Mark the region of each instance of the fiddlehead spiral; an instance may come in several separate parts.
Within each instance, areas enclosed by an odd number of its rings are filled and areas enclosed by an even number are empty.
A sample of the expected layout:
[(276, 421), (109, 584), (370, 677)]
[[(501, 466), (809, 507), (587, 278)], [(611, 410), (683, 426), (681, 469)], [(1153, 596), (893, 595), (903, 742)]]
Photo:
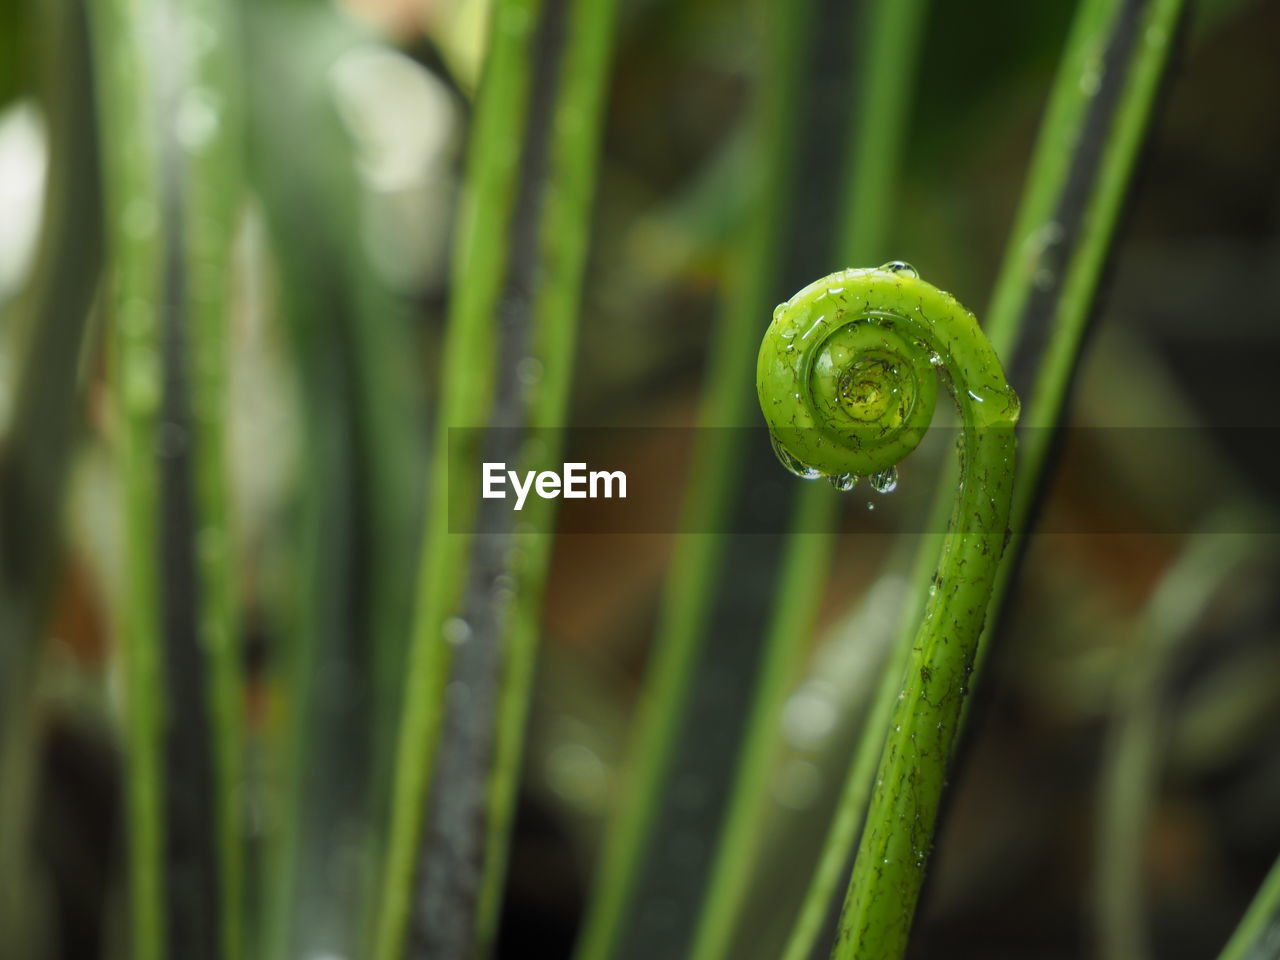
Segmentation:
[(1005, 540), (1013, 487), (1014, 431), (1020, 405), (975, 317), (948, 294), (923, 281), (908, 265), (895, 262), (878, 268), (844, 270), (809, 285), (777, 309), (758, 356), (757, 383), (760, 402), (780, 458), (790, 471), (808, 479), (826, 475), (840, 489), (850, 488), (858, 475), (870, 474), (880, 490), (887, 474), (920, 443), (934, 412), (939, 378), (956, 402), (963, 428), (960, 449), (961, 473), (948, 529), (889, 726), (840, 924), (835, 953), (836, 960), (893, 960), (904, 953), (930, 850), (947, 768), (959, 733), (968, 684)]
[(759, 399), (781, 462), (804, 479), (828, 476), (841, 487), (852, 476), (876, 475), (892, 468), (916, 448), (930, 425), (935, 407), (939, 372), (954, 390), (966, 426), (1016, 422), (1019, 405), (973, 315), (948, 294), (920, 279), (914, 269), (899, 261), (876, 268), (843, 270), (810, 284), (777, 308), (760, 350), (757, 371)]

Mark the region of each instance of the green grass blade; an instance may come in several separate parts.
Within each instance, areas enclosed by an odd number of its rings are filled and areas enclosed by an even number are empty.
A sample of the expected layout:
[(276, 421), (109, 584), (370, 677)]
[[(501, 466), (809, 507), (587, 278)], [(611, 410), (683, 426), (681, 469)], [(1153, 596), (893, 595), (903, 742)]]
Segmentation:
[[(564, 0), (502, 0), (494, 10), (491, 47), (478, 97), (461, 218), (423, 558), (377, 940), (376, 957), (387, 960), (403, 955), (462, 958), (485, 952), (494, 933), (516, 786), (553, 513), (543, 504), (526, 511), (529, 531), (517, 531), (507, 504), (479, 503), (472, 487), (449, 486), (448, 476), (478, 476), (480, 459), (545, 468), (554, 457), (567, 399), (614, 4)], [(533, 429), (542, 448), (535, 454), (526, 443)], [(497, 427), (489, 432), (454, 428)]]
[(1269, 872), (1258, 892), (1235, 931), (1219, 956), (1218, 960), (1272, 960), (1280, 955), (1280, 859), (1278, 859)]
[(152, 451), (156, 448), (160, 393), (159, 325), (163, 243), (157, 224), (160, 214), (158, 149), (151, 116), (142, 15), (128, 2), (105, 2), (91, 6), (104, 167), (108, 254), (112, 270), (110, 291), (115, 324), (111, 346), (115, 406), (119, 416), (125, 524), (124, 590), (119, 617), (119, 644), (126, 701), (126, 750), (130, 946), (135, 960), (158, 960), (165, 955), (166, 938), (163, 851), (162, 695), (160, 637), (157, 610), (159, 588), (155, 554), (157, 478), (152, 467)]
[[(477, 103), (455, 254), (455, 284), (443, 368), (448, 374), (442, 393), (442, 407), (431, 467), (423, 551), (395, 769), (387, 852), (374, 945), (375, 960), (396, 960), (405, 955), (423, 825), (438, 750), (451, 650), (441, 634), (446, 612), (456, 604), (461, 587), (459, 570), (469, 538), (447, 535), (450, 504), (448, 497), (449, 424), (484, 422), (493, 379), (487, 341), (508, 253), (502, 240), (509, 225), (518, 176), (515, 153), (506, 148), (506, 140), (523, 125), (530, 37), (538, 6), (528, 0), (508, 0), (494, 7), (490, 43)], [(471, 514), (475, 504), (462, 505)]]
[[(1009, 361), (1011, 381), (1024, 395), (1018, 474), (1010, 523), (1013, 539), (1008, 557), (1016, 557), (1032, 522), (1036, 496), (1044, 481), (1055, 427), (1060, 423), (1107, 262), (1113, 250), (1117, 224), (1130, 188), (1139, 152), (1147, 136), (1186, 4), (1182, 0), (1085, 0), (1079, 15), (1091, 28), (1075, 30), (1031, 170), (1024, 202), (994, 297), (991, 318), (992, 343)], [(1048, 144), (1061, 145), (1067, 127), (1073, 130), (1069, 176), (1061, 177)], [(999, 610), (1016, 564), (1005, 560), (998, 580), (993, 610)], [(1057, 100), (1086, 100), (1086, 111), (1060, 109)], [(977, 677), (989, 644), (985, 638), (974, 670)], [(1098, 57), (1104, 58), (1102, 77), (1097, 76)], [(1047, 232), (1055, 241), (1041, 243)]]
[(1156, 587), (1138, 621), (1116, 679), (1112, 717), (1100, 775), (1094, 888), (1099, 954), (1105, 960), (1141, 960), (1152, 955), (1146, 937), (1142, 869), (1148, 821), (1157, 780), (1163, 711), (1168, 686), (1187, 641), (1193, 638), (1210, 601), (1238, 577), (1242, 563), (1260, 548), (1256, 537), (1215, 532), (1222, 529), (1247, 528), (1226, 510), (1213, 513), (1206, 532), (1193, 534)]
[(236, 960), (245, 954), (245, 830), (242, 813), (244, 774), (244, 688), (234, 569), (229, 466), (227, 462), (228, 372), (230, 353), (232, 246), (244, 198), (243, 120), (238, 21), (232, 0), (184, 0), (179, 9), (182, 23), (194, 46), (185, 87), (170, 119), (185, 153), (183, 228), (189, 394), (195, 475), (192, 479), (195, 533), (185, 546), (196, 555), (196, 642), (207, 664), (207, 707), (213, 755), (214, 823), (204, 827), (216, 833), (221, 957)]
[[(400, 55), (373, 46), (367, 33), (333, 9), (281, 2), (246, 7), (250, 82), (273, 95), (254, 98), (250, 130), (253, 180), (265, 212), (281, 289), (279, 319), (295, 377), (302, 423), (299, 473), (302, 492), (288, 537), (289, 576), (283, 590), (265, 600), (280, 639), (275, 675), (281, 691), (278, 721), (267, 731), (272, 831), (264, 838), (261, 910), (256, 935), (264, 957), (357, 953), (368, 935), (370, 893), (381, 855), (377, 824), (390, 775), (387, 721), (399, 698), (386, 679), (399, 674), (408, 634), (419, 497), (416, 472), (422, 460), (412, 386), (414, 347), (407, 311), (373, 273), (362, 228), (356, 147), (327, 91), (345, 67)], [(335, 838), (341, 838), (342, 858), (333, 858)]]
[(229, 535), (222, 433), (230, 244), (240, 197), (236, 103), (225, 8), (215, 5), (105, 3), (94, 7), (94, 51), (98, 69), (109, 245), (114, 273), (114, 394), (125, 502), (125, 589), (118, 632), (126, 679), (132, 934), (135, 956), (240, 956), (242, 855), (238, 808), (241, 735), (238, 657), (229, 572)]
[[(612, 0), (572, 0), (566, 5), (567, 33), (559, 71), (559, 91), (553, 113), (546, 184), (543, 193), (538, 252), (545, 273), (534, 306), (537, 341), (534, 354), (542, 368), (542, 378), (529, 416), (530, 426), (548, 439), (542, 460), (549, 470), (560, 455), (554, 431), (564, 424), (568, 404), (582, 284), (586, 265), (591, 209), (597, 172), (600, 132), (616, 5)], [(505, 640), (506, 660), (499, 703), (492, 781), (489, 786), (488, 827), (478, 918), (479, 953), (487, 953), (496, 932), (512, 820), (519, 783), (524, 740), (538, 641), (541, 635), (541, 612), (554, 525), (553, 502), (540, 500), (526, 506), (533, 511), (527, 522), (534, 532), (521, 536), (515, 611)]]
[[(699, 637), (706, 621), (711, 579), (724, 554), (723, 537), (709, 533), (683, 536), (674, 555), (661, 620), (641, 702), (620, 808), (610, 825), (576, 953), (577, 960), (606, 960), (617, 952), (651, 832), (656, 805), (666, 777), (697, 658)], [(764, 71), (756, 96), (753, 143), (765, 159), (752, 185), (754, 214), (746, 225), (726, 305), (711, 350), (717, 360), (708, 372), (701, 421), (709, 425), (730, 427), (744, 425), (749, 412), (738, 371), (750, 366), (758, 310), (769, 301), (766, 266), (775, 258), (784, 214), (783, 190), (790, 170), (792, 129), (789, 108), (798, 97), (799, 55), (812, 5), (805, 2), (770, 24)], [(689, 516), (710, 521), (699, 529), (716, 529), (727, 507), (720, 493), (731, 485), (741, 453), (736, 430), (711, 430), (709, 442), (697, 453), (696, 480), (686, 511)]]

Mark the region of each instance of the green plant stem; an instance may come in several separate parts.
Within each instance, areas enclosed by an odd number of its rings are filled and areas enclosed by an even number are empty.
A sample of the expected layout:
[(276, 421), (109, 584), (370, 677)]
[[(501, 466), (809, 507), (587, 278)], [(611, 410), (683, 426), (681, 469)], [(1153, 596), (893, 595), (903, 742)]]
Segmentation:
[[(850, 859), (850, 855), (863, 824), (876, 768), (913, 647), (916, 629), (923, 611), (923, 603), (914, 599), (904, 604), (900, 625), (880, 673), (837, 804), (800, 910), (782, 955), (783, 960), (805, 960), (810, 957), (829, 915), (831, 902)], [(927, 596), (943, 541), (943, 534), (922, 534), (908, 583), (925, 584), (923, 596)], [(938, 529), (945, 521), (945, 511), (939, 516), (936, 508), (929, 529)], [(940, 496), (937, 503), (949, 507)]]
[[(494, 933), (519, 770), (553, 516), (550, 507), (533, 507), (518, 530), (508, 509), (479, 504), (475, 488), (448, 479), (479, 474), (480, 459), (549, 464), (557, 452), (568, 392), (614, 4), (571, 0), (501, 0), (495, 8), (490, 50), (477, 100), (459, 234), (423, 559), (392, 809), (392, 822), (376, 946), (378, 960), (410, 954), (462, 958), (486, 951)], [(450, 677), (466, 692), (466, 703), (444, 692)], [(510, 149), (518, 130), (524, 133), (520, 151)]]
[(131, 929), (134, 955), (147, 960), (173, 950), (187, 956), (240, 956), (243, 857), (239, 810), (241, 740), (239, 662), (234, 631), (223, 429), (230, 245), (240, 196), (236, 105), (225, 6), (213, 2), (189, 6), (108, 2), (93, 5), (93, 38), (99, 90), (109, 248), (114, 274), (113, 385), (124, 496), (125, 582), (118, 637), (125, 674), (129, 800)]
[[(266, 729), (272, 828), (264, 838), (256, 939), (265, 958), (358, 954), (367, 941), (381, 852), (379, 819), (385, 811), (392, 761), (391, 725), (398, 716), (415, 572), (423, 447), (414, 385), (418, 360), (408, 310), (372, 270), (361, 215), (370, 198), (358, 175), (358, 149), (337, 108), (348, 103), (350, 70), (367, 79), (369, 65), (394, 64), (402, 56), (371, 44), (367, 30), (333, 7), (267, 0), (244, 9), (249, 86), (272, 94), (251, 99), (252, 177), (264, 212), (279, 280), (279, 317), (302, 425), (297, 473), (301, 494), (291, 527), (281, 587), (266, 594), (265, 605), (280, 638), (274, 676), (280, 690), (278, 720)], [(334, 837), (341, 837), (342, 857), (333, 858)], [(337, 97), (315, 95), (333, 85)]]
[[(607, 831), (588, 910), (575, 953), (577, 960), (606, 960), (619, 950), (629, 903), (635, 892), (665, 775), (673, 756), (685, 703), (697, 664), (699, 640), (708, 620), (714, 574), (724, 554), (725, 538), (716, 532), (682, 536), (673, 558), (656, 637), (639, 706), (619, 808)], [(710, 369), (699, 421), (714, 427), (745, 427), (753, 413), (744, 401), (740, 371), (751, 364), (758, 313), (771, 294), (767, 265), (777, 257), (785, 215), (786, 185), (791, 172), (795, 117), (792, 108), (799, 96), (801, 56), (812, 3), (798, 3), (785, 14), (770, 19), (766, 35), (764, 78), (757, 92), (751, 124), (753, 145), (765, 158), (757, 178), (751, 184), (754, 214), (745, 226), (728, 290), (730, 298), (716, 331), (710, 354), (718, 360)], [(729, 507), (723, 492), (732, 486), (742, 454), (741, 429), (713, 429), (696, 455), (695, 480), (684, 516), (701, 519), (695, 529), (720, 530)]]
[(1280, 859), (1278, 859), (1269, 872), (1258, 892), (1217, 960), (1271, 960), (1280, 955)]
[[(1079, 8), (1037, 144), (1022, 203), (987, 319), (992, 346), (1006, 360), (1011, 381), (1032, 397), (1021, 415), (1022, 443), (1011, 521), (1016, 541), (1029, 519), (1034, 494), (1042, 482), (1051, 430), (1023, 430), (1028, 424), (1047, 428), (1058, 421), (1136, 155), (1148, 123), (1182, 3), (1164, 2), (1146, 5), (1136, 33), (1140, 39), (1127, 70), (1098, 71), (1106, 51), (1113, 43), (1120, 3), (1115, 0), (1084, 0)], [(855, 753), (823, 851), (785, 955), (786, 960), (808, 958), (825, 921), (831, 891), (864, 818), (874, 760), (879, 754), (911, 648), (912, 624), (918, 621), (942, 536), (930, 533), (921, 539), (910, 582), (914, 584), (902, 633), (888, 661)], [(1059, 220), (1071, 171), (1079, 170), (1072, 194), (1084, 210), (1083, 229), (1065, 233)], [(998, 611), (1013, 567), (1006, 561), (998, 572), (992, 609)], [(947, 510), (947, 494), (940, 489), (928, 529), (938, 529)], [(1112, 108), (1090, 123), (1089, 110), (1098, 101), (1112, 102)], [(974, 668), (978, 672), (988, 643), (984, 634)], [(1070, 298), (1062, 299), (1064, 277), (1070, 277)]]
[[(538, 233), (543, 279), (534, 309), (537, 338), (533, 353), (543, 367), (542, 379), (528, 420), (534, 432), (545, 439), (543, 463), (549, 470), (561, 451), (556, 432), (565, 423), (578, 328), (578, 314), (590, 232), (590, 213), (597, 174), (600, 133), (616, 5), (614, 0), (571, 0), (567, 8), (568, 33), (559, 73), (559, 91), (553, 113), (547, 180)], [(499, 700), (494, 762), (488, 800), (488, 832), (477, 921), (479, 953), (487, 954), (495, 936), (509, 849), (509, 836), (517, 796), (541, 622), (542, 604), (552, 544), (554, 503), (539, 499), (531, 504), (530, 533), (521, 536), (522, 557), (518, 574), (516, 607), (505, 643), (506, 661)]]
[[(392, 797), (390, 829), (374, 949), (376, 960), (398, 960), (405, 953), (411, 902), (426, 809), (445, 706), (444, 694), (452, 652), (441, 627), (459, 595), (468, 536), (448, 534), (450, 501), (448, 490), (449, 426), (485, 421), (493, 376), (487, 337), (500, 292), (508, 247), (501, 241), (507, 229), (518, 178), (515, 152), (507, 149), (507, 138), (522, 125), (527, 97), (523, 82), (527, 69), (529, 39), (539, 6), (531, 0), (504, 0), (494, 8), (489, 47), (477, 103), (459, 226), (454, 290), (443, 368), (446, 373), (432, 461), (422, 559)], [(474, 514), (475, 504), (454, 493), (465, 516)]]
[[(218, 918), (223, 958), (239, 960), (245, 947), (245, 833), (242, 812), (244, 773), (244, 695), (233, 557), (234, 537), (232, 527), (226, 435), (234, 238), (244, 195), (243, 118), (238, 50), (239, 26), (231, 0), (184, 0), (179, 9), (188, 39), (189, 64), (186, 85), (171, 121), (181, 124), (183, 111), (210, 110), (205, 129), (194, 126), (185, 132), (184, 222), (183, 241), (190, 397), (195, 475), (192, 479), (196, 516), (194, 542), (197, 588), (197, 641), (208, 666), (207, 699), (212, 739), (215, 825), (219, 878)], [(190, 37), (203, 30), (198, 42)]]
[(843, 271), (813, 283), (779, 308), (760, 351), (758, 383), (761, 406), (778, 445), (800, 464), (832, 475), (876, 473), (891, 468), (918, 444), (932, 417), (935, 365), (942, 369), (964, 425), (960, 445), (961, 473), (946, 536), (886, 739), (835, 948), (837, 957), (895, 957), (904, 951), (930, 850), (947, 769), (959, 734), (970, 674), (1004, 543), (1014, 474), (1014, 429), (1019, 405), (973, 315), (901, 264), (876, 269)]
[(1206, 532), (1193, 534), (1153, 592), (1126, 651), (1123, 665), (1116, 673), (1115, 705), (1099, 783), (1099, 824), (1096, 836), (1094, 893), (1100, 955), (1107, 960), (1139, 960), (1150, 955), (1145, 930), (1142, 862), (1149, 816), (1157, 778), (1164, 699), (1179, 654), (1200, 623), (1211, 599), (1236, 578), (1242, 562), (1257, 549), (1256, 537), (1215, 532), (1241, 526), (1239, 518), (1222, 509), (1211, 516)]
[(131, 955), (139, 960), (159, 960), (164, 955), (165, 915), (163, 867), (162, 702), (160, 637), (157, 610), (159, 587), (155, 556), (157, 479), (152, 463), (161, 393), (159, 295), (161, 286), (162, 242), (158, 229), (160, 213), (158, 152), (144, 67), (148, 62), (142, 17), (131, 3), (119, 0), (91, 5), (104, 167), (108, 251), (112, 268), (111, 297), (117, 322), (112, 343), (112, 380), (122, 466), (125, 528), (124, 591), (119, 614), (119, 639), (126, 700), (126, 752), (130, 927)]

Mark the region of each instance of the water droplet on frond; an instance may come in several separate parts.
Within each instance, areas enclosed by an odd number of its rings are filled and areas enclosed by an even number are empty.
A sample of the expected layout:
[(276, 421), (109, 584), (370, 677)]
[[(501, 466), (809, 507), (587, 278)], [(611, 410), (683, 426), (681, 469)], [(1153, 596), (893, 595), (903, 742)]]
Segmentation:
[(842, 474), (829, 476), (828, 480), (835, 489), (841, 492), (850, 492), (855, 488), (859, 480), (858, 475), (851, 473), (846, 473)]
[(817, 479), (822, 476), (821, 471), (804, 464), (790, 454), (776, 436), (770, 435), (771, 443), (776, 456), (783, 466), (794, 475), (803, 479)]
[(870, 476), (869, 482), (873, 490), (881, 494), (888, 494), (894, 492), (898, 486), (899, 478), (897, 467), (891, 466), (885, 470)]
[(904, 261), (894, 260), (886, 263), (880, 268), (886, 271), (913, 278), (918, 278), (920, 273), (910, 264)]

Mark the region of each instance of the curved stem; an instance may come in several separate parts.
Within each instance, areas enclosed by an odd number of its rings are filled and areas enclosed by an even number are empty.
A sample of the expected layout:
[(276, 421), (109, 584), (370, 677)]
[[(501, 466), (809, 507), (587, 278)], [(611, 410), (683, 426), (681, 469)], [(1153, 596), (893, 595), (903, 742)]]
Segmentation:
[(890, 720), (868, 816), (841, 921), (835, 956), (843, 959), (900, 957), (905, 947), (931, 846), (947, 770), (958, 736), (970, 677), (1004, 545), (1012, 496), (1017, 399), (975, 318), (950, 296), (919, 279), (905, 264), (892, 264), (878, 270), (847, 270), (812, 284), (779, 309), (761, 352), (759, 379), (761, 404), (786, 464), (804, 475), (883, 471), (912, 451), (932, 413), (932, 367), (943, 371), (961, 416), (960, 478), (941, 555)]
[(1013, 432), (1007, 429), (974, 429), (966, 424), (960, 488), (925, 613), (913, 645), (877, 773), (876, 784), (840, 925), (834, 957), (897, 957), (904, 951), (932, 842), (948, 764), (956, 745), (967, 687), (1002, 551), (1012, 491)]

